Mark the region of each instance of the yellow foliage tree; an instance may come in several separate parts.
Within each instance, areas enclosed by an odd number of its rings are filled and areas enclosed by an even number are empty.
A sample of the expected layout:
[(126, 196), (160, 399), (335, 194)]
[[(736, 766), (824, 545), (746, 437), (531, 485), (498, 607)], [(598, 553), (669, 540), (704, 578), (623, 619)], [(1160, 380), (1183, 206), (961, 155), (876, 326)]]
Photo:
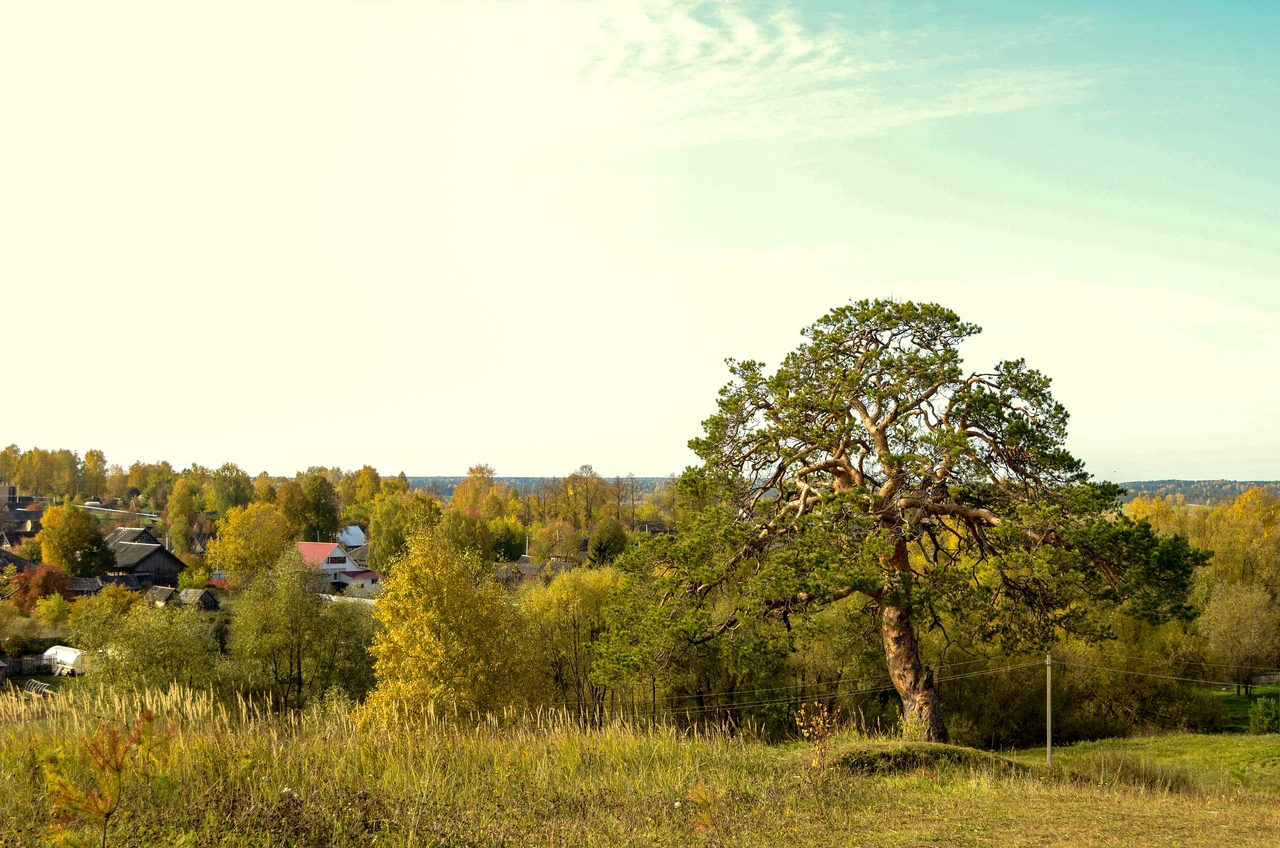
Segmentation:
[(521, 594), (520, 610), (534, 653), (534, 671), (546, 689), (553, 693), (560, 706), (573, 713), (584, 722), (596, 719), (602, 715), (609, 688), (592, 680), (591, 673), (597, 642), (607, 629), (605, 613), (612, 592), (624, 582), (623, 573), (612, 566), (595, 569), (576, 569), (560, 574), (548, 586), (532, 582)]
[(432, 708), (437, 712), (475, 715), (496, 711), (516, 702), (521, 696), (524, 661), (520, 651), (519, 618), (495, 580), (491, 564), (473, 551), (454, 548), (442, 534), (434, 531), (412, 535), (405, 553), (385, 583), (374, 613), (382, 628), (372, 644), (378, 686), (365, 705), (365, 718), (422, 715)]
[(207, 560), (212, 569), (227, 572), (234, 583), (240, 583), (256, 574), (263, 573), (276, 563), (292, 544), (293, 528), (277, 505), (269, 503), (252, 503), (247, 506), (230, 508), (219, 524), (218, 537), (208, 545)]

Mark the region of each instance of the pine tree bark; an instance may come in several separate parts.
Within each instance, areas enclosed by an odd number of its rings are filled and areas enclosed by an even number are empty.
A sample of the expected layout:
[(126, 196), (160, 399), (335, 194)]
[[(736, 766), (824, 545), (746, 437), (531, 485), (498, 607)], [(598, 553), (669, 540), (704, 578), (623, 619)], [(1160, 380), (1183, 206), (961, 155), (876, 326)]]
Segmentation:
[[(946, 743), (949, 739), (942, 712), (940, 699), (934, 683), (932, 670), (922, 667), (919, 655), (919, 647), (908, 609), (904, 605), (906, 600), (887, 592), (881, 607), (881, 634), (890, 678), (902, 702), (904, 729), (910, 733), (918, 733), (924, 741)], [(909, 567), (906, 544), (900, 541), (895, 546), (892, 562), (895, 577)]]

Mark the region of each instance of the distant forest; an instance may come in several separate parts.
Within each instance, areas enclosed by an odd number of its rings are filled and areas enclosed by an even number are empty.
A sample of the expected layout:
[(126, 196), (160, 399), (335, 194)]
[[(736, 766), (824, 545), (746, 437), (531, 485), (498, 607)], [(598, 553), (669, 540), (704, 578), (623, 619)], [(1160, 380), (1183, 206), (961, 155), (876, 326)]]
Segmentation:
[[(423, 490), (439, 497), (445, 502), (450, 499), (456, 486), (466, 479), (466, 476), (406, 476), (410, 488)], [(543, 476), (545, 477), (494, 477), (493, 482), (506, 484), (523, 496), (537, 490), (544, 484), (561, 478)], [(665, 483), (670, 481), (670, 477), (629, 477), (621, 479), (635, 480), (637, 494), (654, 494)]]
[(1280, 496), (1280, 481), (1184, 480), (1131, 481), (1120, 484), (1129, 491), (1121, 500), (1126, 503), (1141, 495), (1156, 497), (1171, 497), (1182, 496), (1188, 504), (1212, 505), (1231, 501), (1248, 490), (1260, 487), (1269, 489), (1273, 494)]

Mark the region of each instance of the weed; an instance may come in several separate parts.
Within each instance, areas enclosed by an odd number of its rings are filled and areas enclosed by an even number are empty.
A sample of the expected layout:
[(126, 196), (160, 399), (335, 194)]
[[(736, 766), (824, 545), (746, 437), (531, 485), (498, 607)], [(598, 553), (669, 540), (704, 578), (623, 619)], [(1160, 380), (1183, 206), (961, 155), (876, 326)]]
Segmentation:
[[(60, 822), (83, 820), (95, 824), (99, 837), (99, 845), (105, 848), (112, 819), (120, 812), (128, 783), (132, 779), (144, 785), (148, 784), (161, 764), (160, 753), (169, 736), (167, 731), (157, 737), (151, 730), (155, 714), (145, 709), (135, 724), (127, 730), (109, 722), (101, 722), (94, 737), (82, 737), (83, 751), (88, 756), (93, 785), (86, 790), (76, 786), (63, 759), (55, 755), (48, 760), (48, 778), (53, 787), (53, 802)], [(54, 837), (61, 842), (75, 844), (77, 840), (59, 824), (54, 826)]]
[(814, 753), (811, 763), (812, 768), (824, 770), (831, 747), (832, 739), (838, 719), (838, 711), (834, 713), (830, 712), (825, 704), (820, 702), (813, 702), (808, 704), (802, 704), (795, 715), (795, 721), (803, 738), (812, 744)]

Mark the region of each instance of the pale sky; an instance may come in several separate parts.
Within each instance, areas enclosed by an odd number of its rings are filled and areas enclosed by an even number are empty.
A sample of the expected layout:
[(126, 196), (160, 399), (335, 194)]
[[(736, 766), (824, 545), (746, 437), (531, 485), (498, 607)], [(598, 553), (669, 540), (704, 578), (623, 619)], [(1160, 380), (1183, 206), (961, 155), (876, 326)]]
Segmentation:
[(729, 356), (777, 363), (811, 321), (852, 298), (937, 300), (985, 329), (965, 350), (975, 370), (1019, 355), (1048, 374), (1073, 417), (1069, 446), (1103, 479), (1280, 477), (1280, 5), (1261, 2), (1044, 3), (488, 2), (277, 0), (0, 2), (0, 310), (7, 364), (0, 444), (104, 450), (111, 461), (236, 462), (251, 473), (372, 464), (384, 473), (456, 474), (481, 461), (505, 475), (563, 475), (588, 462), (605, 474), (667, 475), (695, 460), (685, 445), (712, 411)]

